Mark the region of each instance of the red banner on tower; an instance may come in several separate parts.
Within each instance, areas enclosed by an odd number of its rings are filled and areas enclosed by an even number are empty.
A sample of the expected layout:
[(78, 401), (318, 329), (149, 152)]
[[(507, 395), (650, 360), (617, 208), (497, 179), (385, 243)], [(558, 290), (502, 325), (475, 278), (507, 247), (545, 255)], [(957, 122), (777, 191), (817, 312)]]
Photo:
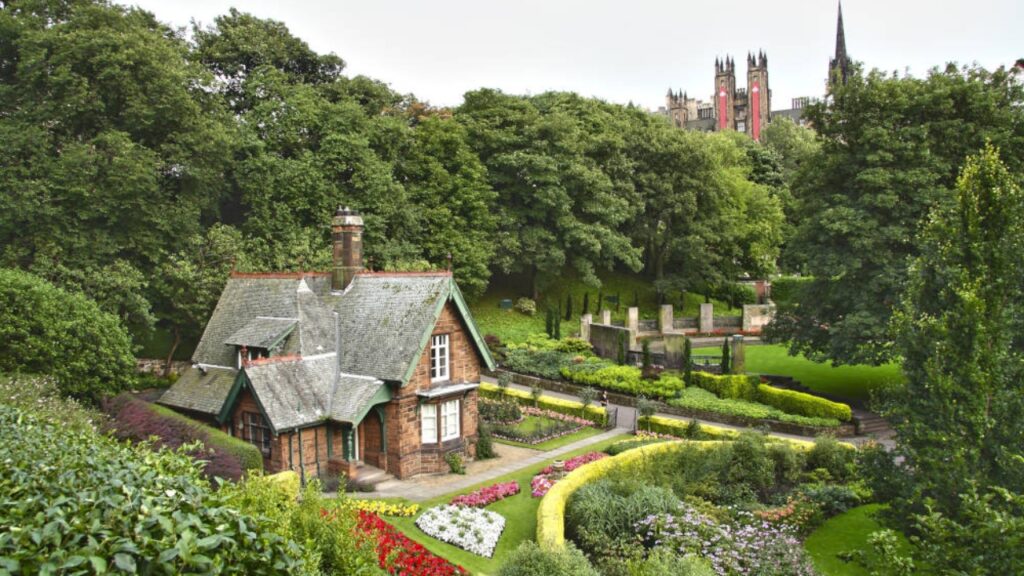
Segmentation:
[(719, 89), (719, 129), (722, 130), (726, 129), (728, 125), (728, 117), (727, 102), (728, 102), (726, 89), (723, 84)]

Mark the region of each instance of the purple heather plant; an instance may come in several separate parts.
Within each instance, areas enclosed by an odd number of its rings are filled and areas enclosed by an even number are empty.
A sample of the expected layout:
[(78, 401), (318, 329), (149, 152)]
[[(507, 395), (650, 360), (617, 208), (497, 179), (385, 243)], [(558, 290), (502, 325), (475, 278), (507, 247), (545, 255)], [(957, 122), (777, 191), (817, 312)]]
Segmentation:
[(718, 576), (817, 576), (792, 527), (773, 525), (746, 512), (737, 512), (733, 522), (719, 523), (686, 504), (681, 504), (679, 513), (652, 515), (637, 523), (636, 530), (644, 545), (650, 548), (661, 546), (668, 547), (680, 555), (694, 554), (707, 560)]

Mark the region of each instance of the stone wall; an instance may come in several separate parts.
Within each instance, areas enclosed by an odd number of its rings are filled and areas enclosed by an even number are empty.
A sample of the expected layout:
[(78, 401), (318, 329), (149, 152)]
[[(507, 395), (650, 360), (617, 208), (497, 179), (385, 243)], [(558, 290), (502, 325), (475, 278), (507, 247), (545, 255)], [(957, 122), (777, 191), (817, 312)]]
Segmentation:
[[(140, 373), (162, 375), (165, 363), (165, 359), (140, 358), (136, 358), (136, 371)], [(182, 374), (191, 366), (191, 362), (187, 361), (172, 361), (171, 366), (171, 373)]]
[(622, 327), (598, 324), (593, 324), (590, 328), (590, 340), (595, 354), (601, 357), (616, 360), (619, 356), (619, 350), (622, 349), (623, 354), (629, 352), (630, 332), (627, 328)]

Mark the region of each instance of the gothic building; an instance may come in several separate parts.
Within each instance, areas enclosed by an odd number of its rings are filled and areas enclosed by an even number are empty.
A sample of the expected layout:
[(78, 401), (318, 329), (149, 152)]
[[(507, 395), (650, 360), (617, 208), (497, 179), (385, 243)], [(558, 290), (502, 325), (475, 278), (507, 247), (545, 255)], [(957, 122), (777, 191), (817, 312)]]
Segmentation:
[[(745, 133), (756, 141), (760, 140), (761, 132), (774, 117), (788, 117), (798, 124), (803, 124), (803, 109), (811, 100), (806, 97), (794, 98), (789, 109), (771, 110), (771, 91), (769, 85), (768, 58), (762, 50), (755, 54), (747, 53), (746, 87), (737, 87), (735, 61), (729, 56), (715, 61), (714, 93), (710, 101), (704, 101), (689, 97), (686, 92), (669, 90), (666, 97), (666, 107), (659, 110), (668, 116), (676, 127), (693, 130), (710, 131), (733, 130)], [(830, 60), (828, 82), (846, 82), (851, 68), (851, 61), (846, 52), (841, 3), (838, 16), (835, 57)]]

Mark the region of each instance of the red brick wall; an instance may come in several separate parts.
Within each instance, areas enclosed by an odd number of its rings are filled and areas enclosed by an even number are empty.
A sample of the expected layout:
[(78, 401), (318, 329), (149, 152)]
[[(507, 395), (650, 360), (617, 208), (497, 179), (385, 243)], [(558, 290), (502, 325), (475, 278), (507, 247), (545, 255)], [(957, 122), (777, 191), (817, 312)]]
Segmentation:
[[(398, 396), (386, 407), (386, 418), (388, 422), (388, 463), (389, 471), (399, 477), (408, 477), (416, 474), (447, 471), (448, 467), (444, 460), (444, 455), (452, 450), (462, 452), (464, 458), (472, 456), (477, 434), (477, 392), (473, 391), (465, 396), (456, 396), (462, 400), (461, 411), (460, 439), (432, 445), (421, 445), (421, 427), (416, 392), (430, 387), (430, 349), (428, 345), (423, 352), (408, 384), (398, 391)], [(450, 351), (450, 381), (454, 383), (479, 382), (481, 360), (470, 335), (453, 303), (448, 302), (433, 330), (431, 335), (448, 334)], [(456, 397), (440, 398), (434, 402), (443, 402)]]

